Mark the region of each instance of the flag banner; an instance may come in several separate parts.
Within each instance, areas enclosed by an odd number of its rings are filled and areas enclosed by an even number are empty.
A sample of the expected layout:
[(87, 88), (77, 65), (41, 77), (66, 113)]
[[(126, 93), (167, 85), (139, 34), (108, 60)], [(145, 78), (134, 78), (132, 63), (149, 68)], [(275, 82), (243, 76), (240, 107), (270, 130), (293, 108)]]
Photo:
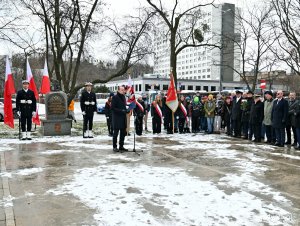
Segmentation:
[(170, 84), (167, 93), (166, 104), (174, 113), (177, 110), (179, 102), (178, 101), (177, 94), (175, 86), (174, 78), (172, 73), (171, 71), (170, 78)]
[(266, 81), (265, 80), (261, 80), (260, 87), (262, 89), (266, 89)]
[(44, 69), (43, 73), (41, 85), (40, 92), (42, 94), (46, 94), (50, 92), (50, 82), (48, 70), (47, 63), (46, 59), (45, 61)]
[(135, 100), (136, 104), (141, 111), (144, 112), (144, 109), (142, 105), (136, 100), (136, 102)]
[(8, 57), (7, 55), (6, 60), (6, 71), (5, 75), (4, 94), (4, 124), (8, 125), (9, 127), (14, 128), (14, 118), (12, 104), (12, 94), (15, 94), (15, 90), (13, 77), (12, 75)]
[(155, 109), (158, 115), (160, 116), (162, 122), (163, 117), (162, 112), (158, 104), (156, 104)]
[[(38, 103), (39, 98), (39, 94), (35, 83), (34, 79), (29, 63), (28, 58), (27, 61), (27, 79), (29, 82), (29, 89), (33, 91), (36, 99)], [(36, 110), (36, 115), (32, 118), (32, 122), (37, 125), (40, 125), (40, 121), (38, 113), (38, 104)]]
[(188, 121), (187, 110), (186, 109), (182, 103), (181, 102), (180, 107), (181, 111), (183, 112), (186, 120), (187, 123)]

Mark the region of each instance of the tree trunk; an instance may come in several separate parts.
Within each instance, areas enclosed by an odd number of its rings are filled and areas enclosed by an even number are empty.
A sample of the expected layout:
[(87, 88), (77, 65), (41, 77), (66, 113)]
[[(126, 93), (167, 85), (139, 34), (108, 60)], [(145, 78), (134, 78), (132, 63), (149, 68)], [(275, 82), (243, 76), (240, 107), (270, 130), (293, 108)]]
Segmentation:
[(170, 42), (170, 67), (172, 68), (174, 80), (176, 91), (177, 89), (177, 64), (176, 47), (176, 31), (172, 30), (169, 32), (171, 33)]

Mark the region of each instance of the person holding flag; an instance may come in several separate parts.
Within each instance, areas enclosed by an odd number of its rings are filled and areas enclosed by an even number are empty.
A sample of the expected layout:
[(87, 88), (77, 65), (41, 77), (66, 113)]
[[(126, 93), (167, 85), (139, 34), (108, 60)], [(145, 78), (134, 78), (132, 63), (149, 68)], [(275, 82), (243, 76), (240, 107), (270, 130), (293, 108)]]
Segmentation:
[(20, 118), (21, 122), (22, 138), (22, 140), (32, 140), (31, 136), (32, 120), (33, 117), (36, 117), (36, 99), (35, 95), (33, 91), (29, 89), (29, 81), (27, 80), (23, 80), (22, 82), (23, 88), (17, 92), (16, 101), (16, 105), (17, 113)]
[(135, 116), (135, 128), (136, 134), (140, 136), (142, 135), (143, 127), (143, 118), (145, 114), (145, 107), (144, 102), (142, 98), (142, 96), (138, 96), (138, 97), (136, 101), (136, 106), (133, 113)]
[(172, 131), (174, 134), (174, 114), (176, 111), (179, 105), (179, 101), (178, 101), (176, 88), (173, 74), (171, 68), (170, 79), (170, 84), (168, 88), (166, 100), (166, 104), (172, 112)]
[(14, 121), (12, 105), (12, 94), (16, 93), (15, 92), (14, 81), (12, 75), (8, 57), (7, 55), (6, 60), (6, 72), (5, 76), (4, 95), (4, 124), (8, 125), (9, 127), (14, 128)]
[(159, 94), (157, 94), (154, 101), (152, 102), (151, 107), (152, 124), (153, 134), (157, 133), (157, 134), (161, 133), (161, 126), (163, 117), (161, 109), (162, 105), (161, 95)]
[(188, 120), (188, 114), (186, 108), (183, 103), (184, 103), (185, 99), (184, 95), (183, 97), (182, 95), (180, 98), (178, 107), (175, 113), (175, 115), (178, 120), (179, 133), (181, 134), (185, 132), (184, 129), (185, 122), (189, 121)]

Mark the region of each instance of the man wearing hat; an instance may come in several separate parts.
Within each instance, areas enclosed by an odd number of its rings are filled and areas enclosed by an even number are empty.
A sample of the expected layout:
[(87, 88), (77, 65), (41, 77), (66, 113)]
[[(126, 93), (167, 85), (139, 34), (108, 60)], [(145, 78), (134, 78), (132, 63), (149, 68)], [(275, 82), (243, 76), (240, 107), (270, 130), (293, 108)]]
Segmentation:
[(110, 93), (110, 94), (107, 101), (106, 100), (105, 109), (105, 114), (107, 122), (108, 131), (108, 135), (112, 137), (113, 136), (112, 123), (112, 117), (111, 104), (112, 98), (114, 95), (114, 93)]
[(27, 80), (23, 80), (22, 82), (23, 88), (17, 92), (16, 101), (16, 109), (21, 121), (22, 139), (23, 140), (31, 140), (32, 117), (35, 117), (36, 112), (36, 99), (33, 91), (29, 89), (28, 90), (29, 85), (29, 81)]
[(84, 120), (83, 125), (83, 137), (86, 138), (93, 138), (92, 127), (93, 129), (93, 122), (94, 112), (97, 111), (96, 102), (96, 96), (94, 92), (92, 92), (92, 85), (94, 85), (90, 82), (86, 82), (85, 85), (85, 89), (82, 93), (80, 100), (80, 104), (83, 117)]
[(241, 137), (241, 123), (242, 109), (241, 111), (242, 95), (243, 93), (239, 90), (236, 91), (236, 96), (234, 96), (232, 103), (232, 128), (234, 133), (234, 137)]
[[(260, 98), (262, 97), (258, 94), (255, 94), (254, 97), (254, 102), (251, 106), (250, 114), (249, 119), (249, 124), (254, 135), (255, 140), (253, 141), (256, 142), (261, 142), (261, 134), (262, 124), (264, 117), (264, 105), (261, 101)], [(248, 138), (252, 140), (252, 136)]]
[(272, 124), (271, 117), (273, 105), (273, 95), (272, 91), (265, 91), (264, 96), (265, 94), (264, 109), (264, 118), (263, 123), (265, 127), (266, 135), (267, 139), (266, 143), (275, 143), (276, 139), (274, 127), (273, 129)]

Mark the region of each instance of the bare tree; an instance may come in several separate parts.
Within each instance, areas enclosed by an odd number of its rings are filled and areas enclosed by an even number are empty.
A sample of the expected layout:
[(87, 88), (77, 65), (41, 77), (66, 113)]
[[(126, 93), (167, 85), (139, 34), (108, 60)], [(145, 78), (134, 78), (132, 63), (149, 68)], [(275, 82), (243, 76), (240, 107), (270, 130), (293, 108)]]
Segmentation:
[[(204, 33), (209, 30), (208, 24), (202, 24), (202, 26), (198, 26), (198, 22), (202, 15), (201, 11), (203, 7), (213, 5), (213, 1), (207, 3), (197, 4), (189, 8), (184, 10), (180, 10), (179, 4), (179, 0), (174, 0), (174, 2), (171, 6), (168, 4), (164, 7), (162, 0), (157, 0), (156, 2), (151, 0), (147, 0), (148, 4), (152, 7), (162, 21), (163, 21), (167, 28), (166, 36), (170, 45), (170, 65), (173, 70), (173, 73), (175, 81), (175, 85), (177, 85), (177, 57), (181, 51), (186, 48), (193, 47), (207, 46), (214, 47), (219, 47), (217, 44), (211, 43), (207, 39), (204, 43)], [(187, 28), (183, 28), (184, 20), (191, 25)], [(169, 7), (172, 10), (168, 10)]]
[[(270, 59), (265, 57), (270, 51), (271, 47), (276, 41), (276, 37), (272, 31), (272, 27), (269, 25), (270, 17), (272, 17), (273, 7), (268, 4), (264, 4), (263, 6), (258, 6), (258, 5), (246, 8), (243, 13), (238, 10), (235, 16), (238, 26), (238, 33), (240, 33), (240, 37), (224, 37), (228, 42), (233, 41), (235, 44), (235, 48), (240, 52), (241, 56), (241, 67), (239, 68), (234, 67), (225, 64), (225, 66), (231, 67), (240, 77), (244, 81), (246, 85), (248, 90), (254, 91), (256, 87), (257, 83), (258, 75), (260, 72), (268, 67), (269, 63), (266, 62), (267, 58), (269, 61)], [(248, 70), (252, 71), (251, 72), (251, 79), (248, 79)]]
[(275, 10), (277, 17), (273, 22), (273, 29), (277, 36), (277, 42), (278, 46), (274, 47), (273, 51), (279, 59), (287, 64), (296, 74), (300, 75), (300, 35), (299, 31), (300, 11), (300, 2), (296, 0), (270, 0)]
[(37, 15), (43, 25), (45, 34), (46, 54), (48, 60), (50, 56), (53, 58), (53, 66), (51, 71), (50, 69), (50, 78), (58, 81), (64, 91), (68, 93), (74, 89), (77, 81), (78, 72), (86, 42), (97, 29), (96, 28), (101, 21), (101, 17), (96, 17), (95, 14), (101, 11), (102, 2), (99, 0), (88, 1), (78, 0), (20, 0), (25, 7), (31, 11), (33, 15)]

